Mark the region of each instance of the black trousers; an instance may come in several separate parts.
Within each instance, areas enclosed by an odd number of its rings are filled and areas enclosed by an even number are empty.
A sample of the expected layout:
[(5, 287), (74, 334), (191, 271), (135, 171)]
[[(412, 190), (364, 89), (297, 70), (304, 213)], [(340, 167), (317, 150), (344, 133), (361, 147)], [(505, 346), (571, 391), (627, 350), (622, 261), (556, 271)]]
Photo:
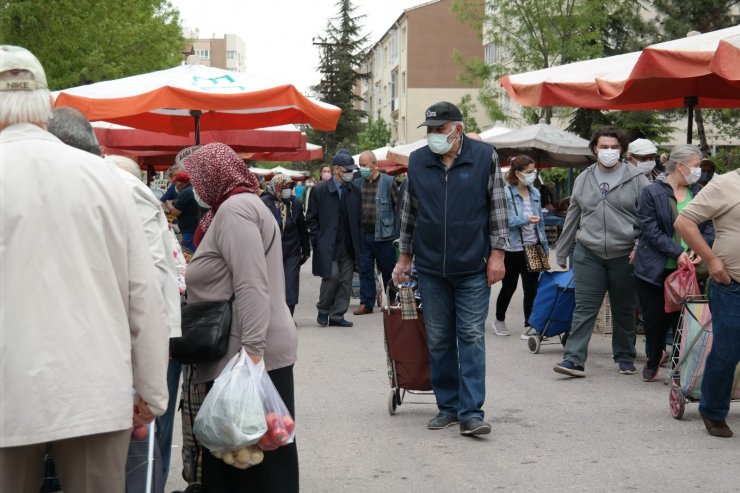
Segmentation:
[(524, 294), (523, 301), (523, 306), (525, 326), (528, 326), (528, 319), (532, 311), (533, 304), (538, 285), (539, 277), (539, 273), (534, 273), (528, 272), (523, 251), (505, 251), (505, 276), (502, 282), (502, 286), (496, 301), (496, 320), (505, 321), (505, 315), (512, 297), (517, 288), (519, 276), (522, 280)]
[[(662, 285), (658, 286), (636, 277), (636, 288), (642, 311), (646, 344), (647, 368), (657, 368), (660, 363), (661, 354), (666, 348), (666, 338), (668, 331), (671, 327), (676, 328), (681, 312), (666, 313), (664, 309), (664, 289)], [(661, 280), (663, 281), (673, 270), (665, 270)]]
[[(216, 458), (207, 450), (203, 450), (203, 476), (202, 485), (204, 493), (242, 493), (246, 492), (277, 493), (293, 493), (299, 491), (299, 475), (297, 450), (295, 440), (293, 443), (280, 447), (274, 451), (264, 453), (264, 461), (260, 464), (245, 470), (240, 470)], [(291, 414), (295, 419), (293, 365), (267, 372)], [(212, 386), (212, 382), (208, 383), (208, 390)]]

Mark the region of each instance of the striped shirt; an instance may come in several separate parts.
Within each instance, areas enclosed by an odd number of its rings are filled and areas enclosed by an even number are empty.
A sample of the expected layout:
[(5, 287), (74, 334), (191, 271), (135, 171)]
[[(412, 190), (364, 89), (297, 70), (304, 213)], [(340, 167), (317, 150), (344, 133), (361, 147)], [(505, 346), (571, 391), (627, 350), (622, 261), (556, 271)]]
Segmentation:
[[(489, 240), (491, 249), (504, 250), (508, 243), (508, 220), (505, 187), (500, 168), (497, 154), (494, 150), (492, 155), (491, 168), (487, 186), (489, 202)], [(419, 207), (419, 200), (407, 180), (404, 194), (401, 201), (401, 217), (399, 245), (399, 253), (413, 254), (412, 240), (414, 235), (417, 211)]]

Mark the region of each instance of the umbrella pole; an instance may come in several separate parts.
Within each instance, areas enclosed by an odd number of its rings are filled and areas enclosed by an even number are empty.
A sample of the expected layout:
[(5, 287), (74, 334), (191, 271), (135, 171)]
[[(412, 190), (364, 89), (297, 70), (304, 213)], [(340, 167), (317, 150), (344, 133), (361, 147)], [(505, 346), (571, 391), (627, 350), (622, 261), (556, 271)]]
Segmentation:
[(194, 120), (195, 145), (200, 145), (200, 119), (203, 111), (197, 110), (190, 110), (190, 115), (193, 116)]
[(687, 108), (688, 119), (687, 126), (687, 144), (691, 144), (692, 142), (693, 127), (694, 113), (694, 108), (698, 102), (698, 98), (695, 96), (689, 96), (684, 98), (684, 103)]

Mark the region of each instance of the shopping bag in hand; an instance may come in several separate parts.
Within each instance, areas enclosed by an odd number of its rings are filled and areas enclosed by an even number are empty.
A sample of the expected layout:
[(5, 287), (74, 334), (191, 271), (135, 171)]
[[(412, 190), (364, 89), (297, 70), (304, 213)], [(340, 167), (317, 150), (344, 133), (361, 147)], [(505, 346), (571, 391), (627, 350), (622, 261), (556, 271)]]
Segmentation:
[(213, 452), (228, 452), (235, 451), (256, 443), (267, 431), (264, 408), (260, 397), (259, 378), (264, 371), (264, 363), (255, 365), (242, 348), (239, 353), (230, 360), (207, 394), (195, 419), (193, 432), (200, 443)]
[(258, 442), (258, 446), (264, 451), (271, 451), (275, 450), (279, 447), (293, 442), (295, 433), (295, 422), (267, 372), (263, 370), (260, 376), (260, 394), (266, 418), (267, 426), (267, 431)]
[(681, 310), (681, 306), (684, 300), (689, 297), (701, 295), (695, 272), (695, 268), (692, 262), (687, 261), (675, 271), (666, 277), (664, 284), (664, 308), (666, 313), (676, 312)]

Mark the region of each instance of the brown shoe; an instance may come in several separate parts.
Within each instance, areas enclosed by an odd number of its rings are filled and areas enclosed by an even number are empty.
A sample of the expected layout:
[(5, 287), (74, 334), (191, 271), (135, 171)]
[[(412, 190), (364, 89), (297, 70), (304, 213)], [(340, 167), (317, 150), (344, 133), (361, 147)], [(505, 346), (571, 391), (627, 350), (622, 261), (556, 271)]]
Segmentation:
[(360, 315), (369, 314), (373, 313), (373, 308), (371, 307), (369, 308), (362, 304), (356, 309), (353, 312), (354, 315)]
[(732, 431), (727, 424), (725, 420), (715, 421), (709, 419), (705, 417), (700, 413), (706, 428), (710, 435), (717, 437), (728, 438), (734, 436)]

